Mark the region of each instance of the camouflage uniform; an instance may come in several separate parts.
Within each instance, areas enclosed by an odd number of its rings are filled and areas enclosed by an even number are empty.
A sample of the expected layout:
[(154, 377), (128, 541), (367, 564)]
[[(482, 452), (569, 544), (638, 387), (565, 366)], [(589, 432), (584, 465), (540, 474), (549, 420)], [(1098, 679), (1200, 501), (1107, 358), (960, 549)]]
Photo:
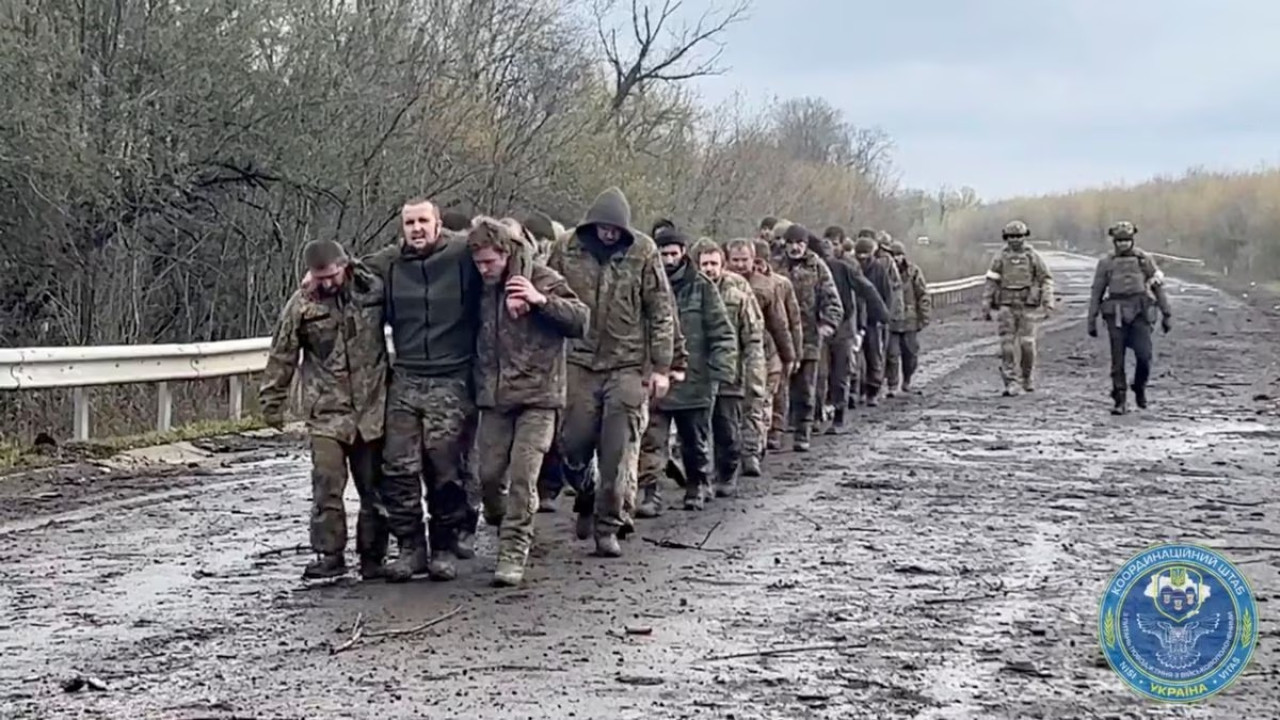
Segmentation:
[[(426, 569), (433, 579), (448, 580), (456, 576), (453, 558), (458, 549), (459, 536), (474, 528), (474, 487), (468, 487), (467, 449), (474, 437), (477, 414), (473, 396), (472, 374), (482, 284), (463, 236), (442, 230), (434, 246), (420, 251), (405, 244), (385, 249), (365, 260), (380, 271), (386, 285), (386, 314), (396, 350), (388, 391), (384, 458), (384, 499), (401, 551), (397, 560), (386, 567), (389, 581), (403, 581)], [(427, 485), (429, 565), (422, 510), (422, 481)]]
[(735, 355), (734, 380), (720, 384), (712, 417), (712, 428), (716, 469), (715, 492), (720, 498), (735, 495), (743, 454), (743, 436), (749, 418), (745, 414), (747, 406), (766, 395), (767, 371), (764, 347), (764, 319), (750, 283), (737, 274), (724, 270), (716, 283), (735, 334)]
[[(796, 358), (794, 341), (787, 312), (788, 301), (794, 303), (794, 292), (787, 296), (788, 287), (783, 286), (781, 277), (761, 272), (752, 272), (748, 279), (761, 311), (765, 330), (763, 334), (766, 371), (765, 392), (749, 401), (749, 421), (743, 435), (744, 455), (756, 459), (748, 465), (758, 468), (758, 461), (764, 456), (766, 438), (769, 434), (771, 414), (775, 397), (779, 389), (784, 368), (794, 362)], [(752, 470), (743, 470), (748, 474), (753, 474)]]
[[(903, 309), (901, 316), (890, 321), (889, 330), (889, 342), (886, 363), (886, 376), (890, 396), (900, 387), (903, 392), (910, 391), (910, 383), (918, 364), (919, 349), (918, 332), (926, 327), (930, 321), (931, 303), (926, 280), (920, 267), (908, 260), (904, 260), (905, 268), (899, 266), (903, 279), (902, 287)], [(902, 243), (894, 242), (892, 252), (905, 254), (905, 247)]]
[[(655, 242), (630, 226), (630, 207), (620, 190), (612, 187), (599, 195), (582, 223), (552, 249), (548, 265), (562, 274), (576, 294), (588, 304), (592, 314), (586, 338), (572, 341), (568, 355), (568, 398), (561, 438), (567, 480), (579, 490), (580, 532), (587, 518), (593, 516), (597, 552), (607, 556), (620, 555), (616, 534), (631, 522), (626, 509), (633, 502), (640, 443), (647, 421), (649, 393), (646, 373), (670, 373), (674, 359), (675, 305)], [(605, 245), (596, 236), (599, 223), (622, 228), (624, 236), (613, 245)], [(598, 450), (598, 483), (588, 476), (587, 468)]]
[(640, 504), (636, 514), (642, 517), (653, 517), (661, 513), (660, 481), (670, 458), (671, 425), (675, 425), (685, 477), (684, 509), (699, 510), (711, 488), (711, 449), (712, 411), (719, 385), (735, 380), (737, 354), (734, 330), (724, 304), (713, 283), (687, 259), (669, 275), (681, 331), (685, 336), (689, 357), (684, 380), (673, 383), (670, 392), (653, 407), (642, 442), (639, 469)]
[(1018, 374), (1015, 365), (1020, 358), (1022, 386), (1029, 392), (1034, 389), (1032, 377), (1036, 358), (1036, 320), (1031, 314), (1036, 308), (1053, 309), (1053, 278), (1043, 260), (1024, 240), (1031, 233), (1022, 221), (1012, 221), (1004, 227), (1003, 236), (1009, 244), (992, 262), (986, 276), (983, 303), (988, 319), (991, 311), (998, 311), (1001, 362), (1000, 369), (1005, 395), (1013, 395)]
[(757, 242), (756, 247), (757, 256), (769, 260), (762, 266), (766, 276), (771, 279), (776, 287), (777, 301), (781, 303), (786, 316), (792, 342), (794, 357), (791, 376), (782, 377), (781, 368), (768, 379), (768, 390), (772, 399), (769, 410), (770, 414), (767, 436), (767, 449), (780, 450), (783, 434), (790, 431), (790, 379), (800, 370), (800, 359), (804, 344), (804, 325), (794, 286), (785, 272), (779, 271), (770, 256), (771, 246), (765, 242)]
[(546, 454), (555, 439), (559, 414), (565, 408), (567, 371), (565, 360), (566, 340), (584, 336), (590, 312), (558, 273), (541, 264), (534, 264), (525, 275), (548, 300), (517, 319), (510, 317), (505, 306), (506, 290), (501, 284), (486, 288), (482, 298), (475, 370), (476, 404), (481, 410), (476, 450), (486, 523), (499, 528), (498, 561), (495, 582), (506, 585), (518, 584), (533, 540), (534, 517), (538, 504), (537, 479)]
[(800, 353), (800, 367), (790, 380), (790, 420), (795, 433), (795, 450), (807, 450), (810, 441), (817, 394), (817, 368), (824, 342), (819, 329), (827, 326), (834, 334), (843, 318), (843, 308), (829, 268), (823, 260), (806, 248), (804, 255), (797, 259), (786, 257), (784, 271), (794, 286), (802, 320), (803, 338)]
[(386, 390), (387, 355), (383, 331), (383, 284), (376, 274), (354, 264), (344, 285), (334, 297), (313, 298), (300, 289), (288, 300), (275, 330), (260, 391), (262, 414), (271, 424), (280, 424), (301, 352), (300, 382), (312, 450), (312, 509), (310, 525), (310, 545), (322, 557), (307, 567), (307, 576), (322, 577), (342, 574), (346, 567), (343, 560), (347, 531), (343, 494), (350, 469), (360, 500), (356, 542), (363, 576), (378, 574), (389, 545), (386, 512), (379, 497)]
[(1132, 349), (1135, 357), (1135, 368), (1132, 387), (1137, 405), (1141, 408), (1147, 407), (1146, 390), (1152, 359), (1152, 329), (1155, 309), (1159, 307), (1164, 331), (1168, 332), (1171, 326), (1171, 310), (1163, 285), (1163, 274), (1152, 257), (1136, 247), (1134, 240), (1137, 230), (1130, 221), (1122, 221), (1110, 228), (1109, 233), (1117, 245), (1113, 252), (1099, 261), (1093, 281), (1087, 327), (1091, 336), (1097, 336), (1096, 322), (1100, 313), (1106, 322), (1110, 343), (1113, 414), (1124, 414), (1127, 410), (1128, 385), (1126, 380), (1125, 357), (1127, 349)]

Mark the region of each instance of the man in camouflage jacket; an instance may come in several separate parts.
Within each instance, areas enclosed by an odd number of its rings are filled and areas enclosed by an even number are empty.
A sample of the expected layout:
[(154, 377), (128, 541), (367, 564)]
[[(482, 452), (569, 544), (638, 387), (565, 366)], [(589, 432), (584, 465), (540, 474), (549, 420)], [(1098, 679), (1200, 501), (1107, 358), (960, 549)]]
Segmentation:
[(356, 542), (361, 574), (365, 579), (381, 576), (388, 543), (387, 517), (379, 496), (386, 397), (387, 352), (383, 331), (383, 283), (377, 275), (351, 262), (342, 247), (331, 241), (313, 241), (304, 248), (303, 259), (313, 279), (309, 290), (298, 289), (284, 306), (272, 340), (259, 394), (264, 418), (271, 426), (282, 426), (291, 382), (298, 370), (312, 452), (312, 506), (309, 540), (318, 557), (304, 568), (305, 578), (335, 577), (345, 574), (346, 518), (343, 497), (349, 470), (360, 498)]
[(843, 318), (843, 308), (829, 268), (824, 261), (808, 248), (810, 232), (802, 225), (792, 224), (784, 233), (784, 272), (792, 282), (800, 309), (803, 327), (803, 343), (800, 355), (800, 369), (791, 378), (791, 424), (795, 431), (793, 447), (797, 451), (809, 451), (817, 393), (817, 367), (824, 343), (835, 334)]
[(747, 418), (743, 431), (742, 474), (753, 477), (761, 475), (761, 461), (765, 450), (773, 401), (784, 375), (789, 377), (790, 369), (796, 362), (795, 345), (788, 318), (787, 303), (795, 304), (794, 292), (789, 290), (789, 281), (784, 288), (780, 277), (769, 274), (767, 266), (761, 271), (757, 270), (755, 241), (747, 239), (736, 239), (728, 242), (726, 248), (729, 269), (747, 280), (759, 306), (764, 326), (763, 343), (765, 358), (765, 378), (764, 393), (748, 399), (748, 406), (744, 411)]
[[(597, 554), (608, 558), (622, 555), (617, 534), (632, 523), (626, 509), (633, 504), (641, 438), (646, 427), (649, 403), (667, 395), (675, 355), (676, 313), (670, 287), (654, 241), (631, 226), (631, 206), (617, 187), (605, 190), (596, 199), (580, 225), (552, 247), (548, 265), (565, 277), (570, 287), (590, 307), (591, 319), (586, 337), (572, 341), (568, 354), (568, 401), (560, 438), (567, 481), (578, 489), (579, 536), (594, 533)], [(598, 455), (598, 483), (587, 474), (591, 459)]]
[[(534, 517), (538, 505), (537, 479), (545, 454), (553, 443), (566, 398), (565, 341), (584, 336), (590, 313), (559, 274), (538, 262), (518, 269), (522, 239), (509, 224), (481, 217), (468, 234), (468, 245), (485, 286), (481, 300), (475, 376), (476, 404), (481, 410), (476, 450), (486, 523), (500, 529), (494, 584), (513, 587), (521, 582), (534, 531)], [(528, 310), (509, 309), (508, 300), (521, 301)]]
[(770, 415), (767, 427), (766, 450), (777, 450), (781, 448), (783, 434), (790, 431), (790, 385), (792, 377), (800, 371), (804, 340), (804, 329), (800, 308), (792, 281), (784, 272), (776, 271), (771, 257), (772, 245), (767, 240), (756, 240), (755, 245), (756, 256), (754, 262), (755, 273), (771, 279), (777, 291), (777, 301), (781, 303), (787, 318), (787, 325), (791, 335), (794, 360), (787, 366), (778, 367), (776, 380), (771, 380), (772, 401), (768, 409)]
[(902, 278), (902, 313), (889, 322), (889, 339), (885, 365), (888, 397), (893, 397), (899, 388), (905, 393), (911, 392), (911, 380), (917, 368), (919, 354), (918, 333), (929, 324), (932, 305), (926, 280), (921, 268), (907, 258), (905, 244), (895, 240), (890, 247), (891, 256)]

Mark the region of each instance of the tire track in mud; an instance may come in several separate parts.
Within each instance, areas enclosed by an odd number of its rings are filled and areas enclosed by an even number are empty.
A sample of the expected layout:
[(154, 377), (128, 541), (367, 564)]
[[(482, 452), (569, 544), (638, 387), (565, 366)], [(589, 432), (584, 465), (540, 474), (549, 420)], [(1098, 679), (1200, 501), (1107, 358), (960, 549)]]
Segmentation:
[[(308, 485), (302, 461), (245, 468), (259, 475), (196, 495), (115, 508), (57, 525), (8, 533), (3, 548), (9, 611), (0, 622), (0, 683), (19, 718), (90, 712), (109, 717), (423, 717), (639, 718), (1160, 717), (1260, 716), (1280, 703), (1275, 676), (1246, 678), (1204, 709), (1186, 712), (1151, 706), (1129, 696), (1098, 658), (1093, 630), (1098, 591), (1108, 575), (1135, 549), (1166, 537), (1237, 546), (1279, 546), (1269, 478), (1276, 474), (1274, 416), (1256, 416), (1242, 389), (1277, 336), (1229, 302), (1212, 315), (1195, 309), (1203, 297), (1183, 296), (1175, 335), (1160, 338), (1152, 412), (1115, 419), (1106, 416), (1106, 343), (1084, 339), (1079, 314), (1064, 309), (1043, 342), (1041, 391), (1032, 397), (998, 398), (994, 325), (958, 319), (934, 327), (923, 369), (926, 394), (862, 411), (850, 437), (821, 438), (809, 455), (781, 453), (766, 461), (766, 477), (746, 484), (741, 499), (714, 502), (703, 514), (673, 512), (639, 527), (644, 538), (696, 544), (710, 533), (704, 550), (663, 549), (633, 537), (621, 562), (585, 557), (586, 544), (573, 540), (567, 501), (560, 514), (539, 516), (539, 538), (526, 587), (504, 592), (484, 587), (493, 564), (491, 531), (481, 537), (480, 556), (456, 584), (344, 585), (303, 590), (297, 578), (304, 557), (256, 553), (305, 541)], [(411, 626), (459, 605), (465, 613), (419, 636), (365, 642), (336, 657), (327, 648), (345, 639), (358, 612), (370, 627)], [(1234, 552), (1260, 598), (1280, 597), (1275, 551)], [(106, 678), (114, 688), (105, 694), (62, 695), (52, 680), (73, 670)], [(1265, 635), (1280, 632), (1264, 609), (1262, 642), (1251, 672), (1274, 672), (1276, 658)], [(716, 656), (799, 648), (798, 652), (708, 660)]]

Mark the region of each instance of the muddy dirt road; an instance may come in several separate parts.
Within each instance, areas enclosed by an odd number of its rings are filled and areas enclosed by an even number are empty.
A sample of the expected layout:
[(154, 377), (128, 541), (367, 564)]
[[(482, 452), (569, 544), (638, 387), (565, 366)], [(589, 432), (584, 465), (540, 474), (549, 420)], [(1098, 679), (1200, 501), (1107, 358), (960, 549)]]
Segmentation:
[[(573, 538), (567, 497), (559, 513), (539, 516), (540, 537), (525, 588), (503, 592), (486, 587), (493, 560), (491, 530), (457, 583), (302, 585), (296, 544), (306, 542), (309, 483), (305, 458), (298, 452), (192, 479), (171, 478), (63, 495), (31, 488), (3, 491), (26, 515), (0, 519), (0, 714), (6, 717), (219, 718), (1023, 718), (1270, 717), (1280, 713), (1276, 607), (1280, 598), (1280, 421), (1275, 400), (1254, 400), (1261, 392), (1276, 397), (1278, 322), (1207, 288), (1175, 283), (1176, 331), (1158, 338), (1152, 409), (1116, 419), (1109, 415), (1105, 341), (1084, 335), (1082, 303), (1093, 262), (1051, 253), (1064, 305), (1043, 334), (1039, 391), (1031, 396), (1000, 398), (992, 325), (956, 316), (927, 333), (922, 396), (896, 399), (860, 415), (853, 433), (820, 439), (809, 455), (777, 454), (739, 499), (715, 501), (705, 513), (672, 512), (641, 525), (621, 561), (588, 557), (588, 545)], [(1157, 706), (1131, 696), (1100, 658), (1094, 631), (1099, 593), (1108, 576), (1134, 551), (1163, 539), (1219, 546), (1247, 573), (1260, 603), (1261, 643), (1245, 678), (1206, 705), (1188, 709)], [(367, 638), (332, 656), (360, 615), (368, 632), (415, 626), (458, 607), (462, 612), (417, 634)], [(103, 679), (109, 691), (63, 694), (58, 680), (79, 673)], [(665, 539), (702, 549), (659, 547)]]

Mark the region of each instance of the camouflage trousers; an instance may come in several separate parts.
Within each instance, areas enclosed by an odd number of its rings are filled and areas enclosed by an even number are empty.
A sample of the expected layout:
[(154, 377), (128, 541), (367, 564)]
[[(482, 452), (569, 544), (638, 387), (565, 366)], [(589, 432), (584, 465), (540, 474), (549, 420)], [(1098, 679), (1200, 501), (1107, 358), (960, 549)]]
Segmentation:
[(885, 366), (886, 384), (891, 391), (896, 390), (900, 387), (904, 390), (908, 388), (918, 366), (919, 348), (917, 331), (889, 333)]
[(551, 409), (515, 408), (502, 410), (484, 410), (480, 415), (478, 440), (476, 449), (484, 515), (488, 524), (499, 528), (498, 559), (524, 565), (533, 541), (535, 516), (538, 506), (538, 477), (546, 454), (554, 442), (558, 421), (558, 411)]
[[(570, 363), (567, 376), (568, 397), (560, 440), (565, 479), (578, 493), (574, 507), (579, 513), (593, 515), (596, 536), (604, 536), (633, 525), (629, 509), (634, 508), (641, 440), (648, 420), (648, 393), (640, 368), (628, 368), (609, 371), (595, 371)], [(592, 474), (590, 468), (593, 457), (597, 459), (598, 471)]]
[(773, 407), (782, 379), (782, 372), (771, 372), (767, 375), (765, 396), (759, 398), (753, 397), (748, 399), (748, 406), (745, 412), (743, 432), (743, 454), (759, 459), (763, 457), (766, 447), (766, 441), (771, 433)]
[(312, 507), (310, 523), (310, 545), (316, 553), (339, 554), (344, 552), (347, 542), (347, 527), (344, 494), (349, 472), (361, 501), (356, 528), (356, 549), (362, 560), (379, 563), (385, 558), (388, 544), (388, 527), (387, 512), (379, 496), (382, 474), (382, 439), (367, 441), (357, 436), (354, 442), (347, 444), (330, 437), (313, 435), (311, 439), (312, 469)]
[(731, 397), (721, 396), (716, 399), (712, 414), (712, 433), (714, 452), (715, 481), (720, 484), (732, 484), (736, 481), (742, 458), (742, 440), (743, 408), (746, 401), (744, 397)]
[[(433, 552), (455, 549), (459, 531), (465, 527), (471, 510), (462, 472), (462, 466), (468, 435), (468, 423), (475, 413), (468, 379), (453, 377), (417, 377), (394, 372), (387, 394), (386, 436), (383, 460), (384, 479), (383, 498), (387, 508), (392, 532), (403, 547), (422, 543), (425, 525)], [(424, 523), (422, 503), (424, 482), (427, 488), (428, 523)]]
[[(815, 400), (815, 412), (820, 412), (823, 405), (831, 405), (838, 411), (847, 408), (854, 365), (853, 351), (854, 337), (845, 331), (824, 343), (819, 361), (816, 385), (819, 397)], [(821, 418), (815, 417), (815, 422)]]
[(686, 497), (696, 497), (699, 489), (709, 487), (712, 469), (711, 438), (711, 408), (695, 408), (670, 411), (651, 410), (648, 424), (642, 439), (639, 461), (638, 487), (661, 504), (661, 481), (671, 457), (671, 431), (674, 423), (685, 480)]
[(997, 317), (1000, 353), (1000, 374), (1004, 384), (1014, 382), (1020, 378), (1024, 380), (1031, 378), (1036, 360), (1036, 336), (1037, 324), (1032, 314), (1032, 310), (1023, 306), (1006, 305), (999, 308)]
[(885, 325), (868, 326), (862, 345), (863, 370), (860, 384), (861, 394), (868, 399), (875, 398), (879, 395), (884, 379), (885, 368), (884, 361), (888, 334)]
[(817, 368), (819, 363), (817, 359), (809, 360), (801, 360), (799, 370), (790, 378), (790, 421), (798, 439), (808, 439), (815, 411), (817, 394)]

